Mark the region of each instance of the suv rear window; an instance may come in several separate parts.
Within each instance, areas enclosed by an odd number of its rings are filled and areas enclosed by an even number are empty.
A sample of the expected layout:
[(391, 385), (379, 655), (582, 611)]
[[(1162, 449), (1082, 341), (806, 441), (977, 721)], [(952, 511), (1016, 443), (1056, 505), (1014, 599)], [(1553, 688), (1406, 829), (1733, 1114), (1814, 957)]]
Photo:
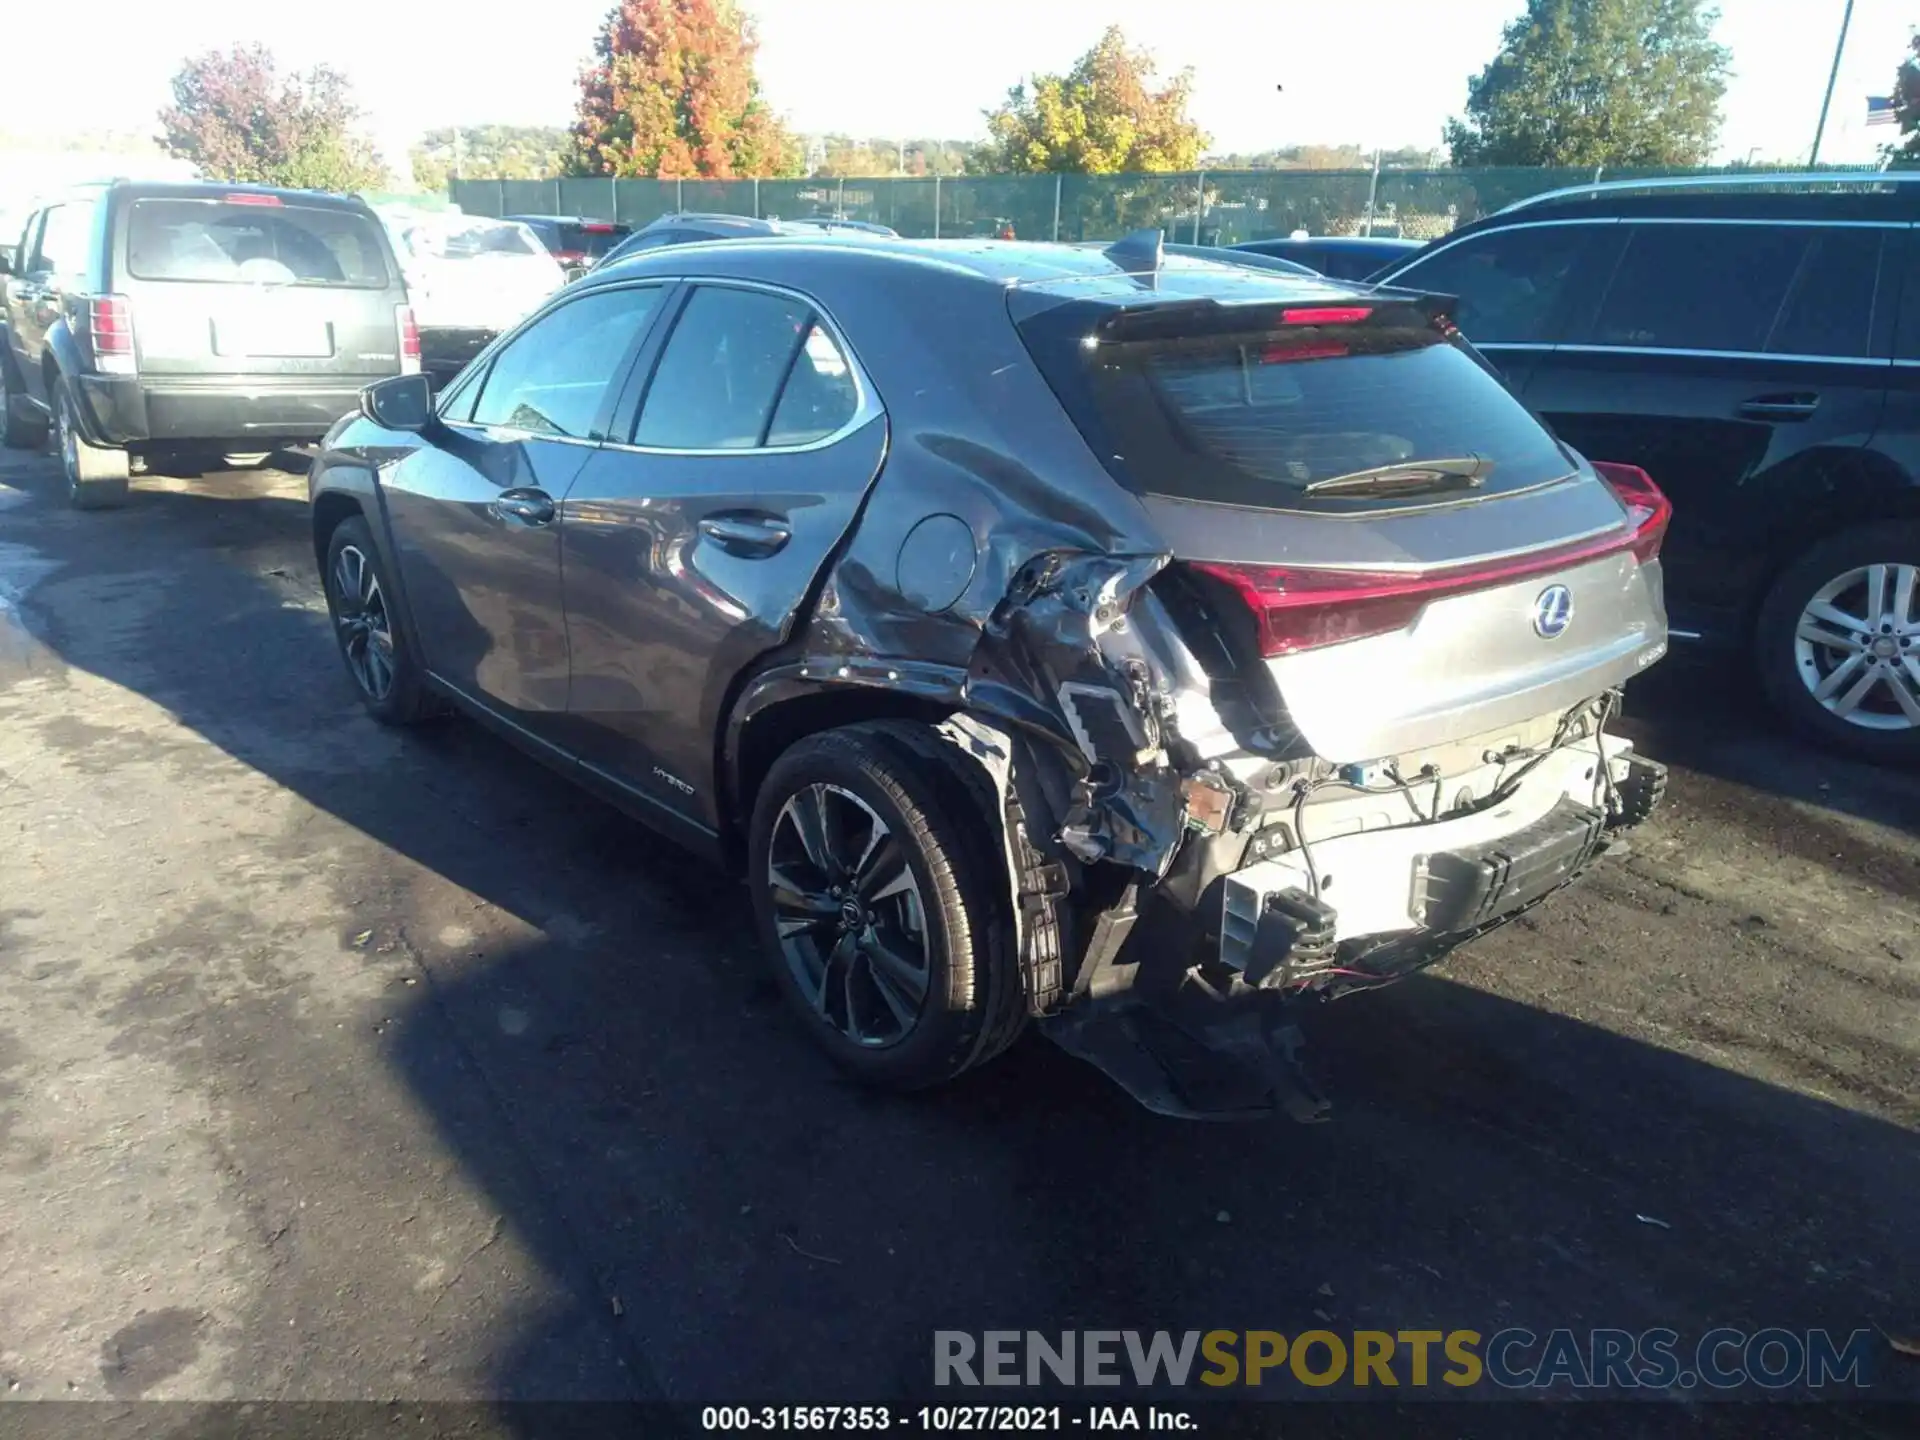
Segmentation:
[[(1314, 496), (1309, 487), (1358, 472), (1442, 460), (1478, 460), (1481, 495), (1546, 483), (1570, 473), (1574, 464), (1550, 434), (1467, 348), (1450, 340), (1413, 304), (1384, 304), (1362, 323), (1276, 324), (1286, 314), (1327, 307), (1302, 303), (1238, 315), (1225, 307), (1201, 307), (1188, 327), (1179, 313), (1147, 319), (1151, 330), (1130, 339), (1124, 329), (1095, 330), (1101, 307), (1069, 303), (1022, 321), (1019, 327), (1040, 368), (1097, 455), (1116, 479), (1138, 493), (1269, 508), (1346, 510), (1380, 505), (1390, 497)], [(1434, 500), (1459, 499), (1458, 492), (1433, 494)]]
[(271, 284), (386, 289), (390, 281), (380, 229), (371, 217), (353, 211), (296, 205), (168, 198), (136, 200), (131, 207), (128, 235), (128, 271), (136, 279), (243, 284)]
[(561, 224), (557, 226), (559, 242), (556, 248), (561, 252), (577, 254), (596, 260), (604, 256), (630, 232), (630, 228), (609, 223)]

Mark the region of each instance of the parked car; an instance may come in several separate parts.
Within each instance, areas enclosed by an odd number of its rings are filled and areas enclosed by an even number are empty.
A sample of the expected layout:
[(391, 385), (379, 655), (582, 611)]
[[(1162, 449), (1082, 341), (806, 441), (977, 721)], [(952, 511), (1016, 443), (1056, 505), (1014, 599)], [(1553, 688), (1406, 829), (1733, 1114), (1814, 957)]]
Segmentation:
[(674, 245), (719, 240), (833, 233), (894, 237), (897, 233), (884, 225), (825, 217), (809, 217), (785, 220), (737, 215), (684, 212), (661, 216), (626, 239), (600, 262), (602, 267), (650, 250)]
[(1367, 279), (1422, 248), (1421, 242), (1409, 239), (1374, 236), (1310, 236), (1302, 232), (1286, 237), (1277, 237), (1241, 242), (1228, 248), (1293, 261), (1320, 273), (1337, 278), (1358, 280)]
[(71, 503), (83, 509), (120, 503), (126, 493), (131, 457), (217, 464), (222, 455), (317, 441), (340, 416), (354, 409), (366, 382), (419, 369), (418, 337), (398, 267), (374, 213), (360, 200), (307, 192), (209, 184), (118, 182), (76, 190), (30, 213), (5, 279), (4, 344), (0, 344), (0, 410), (7, 445), (32, 448), (56, 432)]
[(1919, 177), (1872, 173), (1859, 176), (1767, 176), (1589, 186), (1541, 197), (1464, 228), (1385, 275), (1385, 281), (1458, 295), (1460, 327), (1501, 368), (1514, 390), (1573, 447), (1642, 466), (1672, 498), (1677, 513), (1667, 550), (1674, 634), (1746, 654), (1777, 710), (1807, 733), (1855, 755), (1890, 761), (1920, 761), (1920, 286)]
[(562, 268), (525, 224), (454, 212), (425, 212), (399, 208), (380, 210), (401, 266), (420, 337), (422, 367), (437, 387), (449, 381), (491, 341), (534, 310), (567, 281)]
[(502, 218), (526, 225), (548, 250), (570, 280), (585, 273), (631, 233), (632, 227), (624, 223), (576, 216), (513, 215)]
[(1430, 961), (1564, 884), (1659, 795), (1661, 771), (1604, 730), (1618, 687), (1665, 651), (1658, 554), (1667, 505), (1640, 471), (1592, 466), (1551, 437), (1456, 335), (1440, 302), (1163, 254), (1150, 234), (1108, 248), (850, 238), (829, 248), (766, 240), (650, 252), (571, 285), (433, 402), (417, 377), (373, 385), (310, 470), (313, 540), (346, 670), (375, 718), (405, 724), (451, 703), (670, 835), (742, 869), (773, 972), (816, 1040), (858, 1077), (900, 1087), (941, 1081), (1004, 1050), (1030, 1017), (1173, 1114), (1229, 1108), (1198, 1077), (1304, 995), (1373, 984)]

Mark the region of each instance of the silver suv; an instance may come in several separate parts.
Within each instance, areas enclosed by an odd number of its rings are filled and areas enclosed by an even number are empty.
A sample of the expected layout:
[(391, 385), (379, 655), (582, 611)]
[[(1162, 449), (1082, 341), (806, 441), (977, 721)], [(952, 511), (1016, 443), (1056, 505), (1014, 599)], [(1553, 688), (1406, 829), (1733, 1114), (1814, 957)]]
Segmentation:
[(401, 275), (381, 226), (365, 202), (341, 196), (243, 186), (121, 181), (74, 191), (30, 213), (12, 255), (0, 263), (0, 425), (7, 445), (29, 448), (56, 434), (71, 501), (84, 509), (116, 504), (125, 497), (132, 458), (215, 464), (224, 455), (317, 441), (370, 381), (419, 369), (419, 341)]

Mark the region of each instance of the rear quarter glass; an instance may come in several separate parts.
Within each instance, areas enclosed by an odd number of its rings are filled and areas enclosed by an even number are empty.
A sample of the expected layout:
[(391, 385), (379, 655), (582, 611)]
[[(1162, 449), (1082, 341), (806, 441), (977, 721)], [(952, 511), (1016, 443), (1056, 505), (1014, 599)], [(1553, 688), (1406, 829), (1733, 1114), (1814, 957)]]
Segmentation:
[(236, 203), (188, 198), (151, 198), (132, 201), (127, 220), (127, 273), (137, 280), (245, 285), (254, 284), (380, 290), (392, 285), (381, 228), (371, 216), (355, 210), (288, 203)]
[[(1195, 316), (1202, 322), (1183, 332), (1177, 316), (1144, 339), (1103, 339), (1099, 306), (1066, 304), (1019, 322), (1021, 332), (1047, 380), (1110, 474), (1135, 493), (1232, 505), (1333, 514), (1411, 508), (1527, 489), (1566, 477), (1576, 464), (1545, 428), (1464, 345), (1450, 338), (1411, 305), (1382, 305), (1363, 323), (1279, 324), (1288, 307), (1263, 307), (1221, 329), (1221, 316)], [(1473, 489), (1416, 497), (1338, 498), (1309, 494), (1314, 483), (1385, 466), (1464, 457), (1481, 460), (1482, 479)]]

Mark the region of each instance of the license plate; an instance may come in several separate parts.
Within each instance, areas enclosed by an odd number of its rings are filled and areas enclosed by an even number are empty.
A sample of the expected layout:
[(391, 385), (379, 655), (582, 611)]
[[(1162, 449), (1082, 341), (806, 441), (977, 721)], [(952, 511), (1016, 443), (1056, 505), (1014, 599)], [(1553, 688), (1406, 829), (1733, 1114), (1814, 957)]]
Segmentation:
[(323, 321), (266, 315), (233, 317), (215, 322), (214, 349), (218, 356), (239, 358), (325, 358), (333, 353), (330, 327)]

